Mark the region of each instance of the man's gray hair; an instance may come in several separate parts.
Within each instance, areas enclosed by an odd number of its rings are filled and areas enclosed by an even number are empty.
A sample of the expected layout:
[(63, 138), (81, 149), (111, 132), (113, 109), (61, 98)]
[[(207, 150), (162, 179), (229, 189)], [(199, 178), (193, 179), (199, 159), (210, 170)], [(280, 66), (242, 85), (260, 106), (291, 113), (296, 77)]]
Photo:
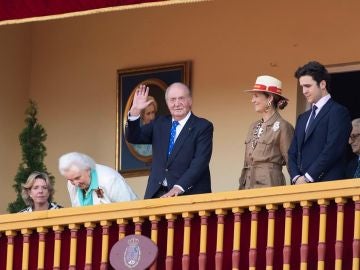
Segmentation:
[(61, 156), (59, 159), (59, 170), (62, 175), (63, 175), (73, 166), (77, 167), (79, 170), (83, 171), (91, 169), (95, 169), (95, 165), (96, 165), (95, 161), (90, 157), (85, 154), (76, 152), (71, 152)]
[(191, 92), (189, 88), (186, 84), (179, 82), (175, 82), (168, 86), (168, 87), (165, 92), (165, 98), (167, 101), (168, 93), (172, 88), (177, 87), (184, 89), (191, 98)]
[(352, 121), (353, 128), (354, 126), (355, 128), (357, 128), (355, 127), (360, 128), (360, 118), (357, 118), (353, 120)]

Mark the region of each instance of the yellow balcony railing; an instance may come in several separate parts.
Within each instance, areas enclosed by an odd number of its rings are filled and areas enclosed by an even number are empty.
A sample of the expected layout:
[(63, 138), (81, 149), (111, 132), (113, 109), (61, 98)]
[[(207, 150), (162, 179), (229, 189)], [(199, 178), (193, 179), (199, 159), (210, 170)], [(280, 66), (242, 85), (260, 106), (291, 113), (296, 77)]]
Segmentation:
[(324, 269), (359, 269), (360, 245), (360, 179), (355, 179), (294, 186), (288, 186), (241, 191), (235, 191), (170, 198), (135, 201), (131, 202), (25, 213), (0, 215), (0, 269), (112, 269), (108, 261), (110, 249), (118, 240), (130, 234), (142, 234), (152, 239), (159, 247), (158, 257), (151, 269)]

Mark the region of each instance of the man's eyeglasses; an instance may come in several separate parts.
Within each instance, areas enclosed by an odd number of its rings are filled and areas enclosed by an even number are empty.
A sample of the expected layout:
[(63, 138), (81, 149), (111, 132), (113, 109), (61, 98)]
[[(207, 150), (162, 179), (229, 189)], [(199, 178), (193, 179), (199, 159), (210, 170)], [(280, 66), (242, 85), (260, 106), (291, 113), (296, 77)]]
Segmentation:
[(356, 133), (358, 134), (351, 134), (350, 137), (351, 140), (356, 140), (360, 135), (360, 133)]

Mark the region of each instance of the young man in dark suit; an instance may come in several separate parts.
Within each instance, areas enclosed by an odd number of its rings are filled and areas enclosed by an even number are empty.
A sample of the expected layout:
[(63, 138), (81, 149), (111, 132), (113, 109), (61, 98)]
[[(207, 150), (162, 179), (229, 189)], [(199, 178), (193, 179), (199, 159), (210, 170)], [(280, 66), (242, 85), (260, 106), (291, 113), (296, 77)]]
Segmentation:
[(295, 72), (295, 76), (298, 80), (307, 102), (311, 104), (311, 109), (300, 115), (297, 120), (294, 136), (288, 152), (289, 156), (289, 170), (292, 183), (297, 184), (325, 181), (345, 178), (346, 158), (345, 160), (346, 149), (351, 128), (350, 116), (348, 110), (343, 106), (334, 101), (329, 94), (330, 84), (330, 75), (324, 66), (317, 62), (313, 61), (301, 67)]
[(356, 156), (350, 161), (347, 167), (346, 176), (346, 178), (360, 178), (360, 118), (359, 118), (352, 120), (352, 130), (349, 139), (349, 143), (351, 146), (353, 152)]
[(207, 193), (211, 192), (209, 164), (212, 152), (213, 127), (212, 123), (202, 118), (195, 116), (191, 111), (192, 99), (190, 91), (188, 87), (181, 83), (173, 83), (167, 89), (165, 95), (165, 99), (171, 115), (165, 116), (160, 116), (148, 124), (140, 127), (139, 122), (139, 117), (141, 110), (147, 107), (152, 101), (146, 100), (150, 89), (143, 84), (136, 90), (132, 106), (129, 112), (128, 121), (126, 129), (126, 138), (130, 143), (139, 144), (152, 144), (153, 153), (151, 171), (145, 193), (145, 199), (161, 197), (170, 197), (180, 195)]

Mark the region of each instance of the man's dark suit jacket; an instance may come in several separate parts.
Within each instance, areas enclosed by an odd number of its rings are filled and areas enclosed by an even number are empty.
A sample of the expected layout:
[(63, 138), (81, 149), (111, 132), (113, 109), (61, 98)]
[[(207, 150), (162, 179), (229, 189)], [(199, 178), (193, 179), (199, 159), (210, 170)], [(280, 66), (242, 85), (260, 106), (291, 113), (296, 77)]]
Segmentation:
[(358, 164), (359, 157), (357, 155), (355, 158), (351, 159), (352, 160), (348, 163), (346, 171), (346, 178), (350, 179), (355, 177), (354, 176), (354, 175), (356, 171)]
[(325, 181), (345, 178), (346, 158), (345, 160), (346, 149), (351, 129), (351, 120), (348, 110), (343, 106), (330, 99), (322, 108), (305, 134), (305, 129), (311, 110), (309, 110), (299, 116), (296, 124), (294, 137), (289, 149), (289, 170), (291, 179), (298, 175), (303, 175), (307, 173), (312, 177), (315, 182)]
[(139, 120), (133, 121), (128, 121), (126, 131), (126, 138), (130, 143), (151, 144), (153, 149), (151, 172), (149, 177), (144, 199), (152, 198), (158, 190), (164, 179), (166, 179), (170, 189), (176, 184), (180, 186), (185, 190), (184, 195), (192, 194), (207, 193), (211, 192), (211, 183), (209, 165), (212, 152), (213, 126), (211, 122), (191, 114), (191, 115), (176, 140), (172, 152), (168, 158), (167, 156), (170, 132), (172, 120), (171, 116), (161, 116), (157, 118), (149, 124), (140, 127)]

